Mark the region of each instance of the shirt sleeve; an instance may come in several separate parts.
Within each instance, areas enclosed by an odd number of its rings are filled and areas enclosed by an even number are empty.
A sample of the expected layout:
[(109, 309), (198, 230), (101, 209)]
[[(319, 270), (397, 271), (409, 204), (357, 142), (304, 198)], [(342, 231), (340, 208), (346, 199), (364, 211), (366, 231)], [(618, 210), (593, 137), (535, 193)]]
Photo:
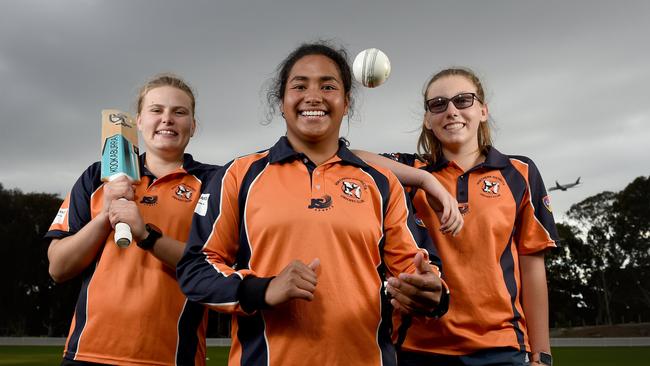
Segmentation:
[(414, 167), (420, 167), (417, 165), (421, 165), (421, 161), (419, 160), (417, 155), (412, 153), (380, 153), (379, 155), (406, 165)]
[(45, 235), (45, 240), (58, 239), (73, 235), (83, 228), (92, 219), (91, 214), (91, 198), (95, 191), (101, 187), (102, 183), (100, 179), (100, 165), (98, 161), (85, 170), (75, 183), (72, 189), (67, 195), (59, 209), (48, 231)]
[(402, 186), (394, 175), (388, 174), (390, 193), (386, 210), (384, 226), (386, 240), (385, 249), (385, 255), (388, 268), (393, 275), (405, 272), (410, 273), (414, 272), (413, 258), (417, 252), (422, 252), (427, 260), (433, 265), (439, 274), (441, 266), (441, 261), (426, 228), (423, 223), (415, 219), (411, 203)]
[(385, 253), (387, 265), (391, 274), (396, 275), (403, 272), (414, 273), (415, 269), (413, 258), (417, 252), (422, 252), (426, 260), (431, 264), (434, 274), (441, 279), (442, 287), (441, 301), (438, 307), (428, 316), (439, 317), (447, 313), (449, 301), (449, 289), (442, 278), (442, 264), (436, 249), (425, 225), (413, 215), (413, 208), (409, 197), (403, 189), (397, 178), (391, 175), (389, 179), (391, 188), (390, 197), (385, 219), (385, 234), (386, 238)]
[(515, 235), (519, 253), (523, 255), (531, 254), (542, 251), (546, 249), (556, 247), (559, 239), (552, 212), (549, 195), (547, 194), (543, 180), (535, 164), (530, 160), (527, 161), (528, 169), (526, 179), (528, 186), (524, 198), (522, 202), (522, 206), (518, 213)]
[(238, 199), (241, 182), (241, 164), (236, 160), (225, 166), (209, 180), (195, 209), (189, 238), (183, 255), (177, 266), (178, 280), (182, 290), (190, 300), (204, 304), (218, 311), (245, 314), (264, 307), (263, 295), (270, 278), (257, 278), (246, 263), (236, 263), (240, 247), (239, 234), (241, 222)]

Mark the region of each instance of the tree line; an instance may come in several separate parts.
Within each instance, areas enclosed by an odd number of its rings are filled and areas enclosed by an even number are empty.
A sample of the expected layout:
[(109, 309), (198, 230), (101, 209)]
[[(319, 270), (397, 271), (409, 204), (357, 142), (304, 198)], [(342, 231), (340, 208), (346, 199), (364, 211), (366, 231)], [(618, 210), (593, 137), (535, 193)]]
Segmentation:
[[(561, 240), (560, 246), (547, 254), (550, 314), (550, 327), (558, 327), (650, 321), (650, 177), (638, 177), (620, 192), (602, 192), (573, 205), (567, 213), (568, 221), (557, 224)], [(16, 189), (6, 190), (0, 183), (0, 236), (4, 239), (0, 249), (0, 258), (4, 259), (0, 271), (0, 336), (67, 336), (80, 285), (79, 278), (62, 284), (55, 284), (48, 275), (47, 244), (42, 239), (63, 200), (53, 194), (41, 193), (24, 193)], [(211, 311), (208, 337), (229, 337), (229, 316)]]
[(590, 197), (572, 206), (567, 213), (568, 221), (557, 225), (561, 240), (559, 248), (551, 252), (547, 259), (551, 327), (567, 327), (579, 325), (595, 325), (635, 322), (650, 322), (650, 177), (638, 177), (619, 192), (605, 191)]

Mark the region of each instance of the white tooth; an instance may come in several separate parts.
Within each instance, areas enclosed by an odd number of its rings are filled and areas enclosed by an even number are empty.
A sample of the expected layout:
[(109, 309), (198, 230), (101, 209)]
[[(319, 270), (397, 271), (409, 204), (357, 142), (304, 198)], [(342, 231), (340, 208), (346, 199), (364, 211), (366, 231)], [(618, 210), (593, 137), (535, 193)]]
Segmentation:
[(307, 116), (324, 116), (325, 114), (325, 112), (321, 111), (304, 111), (303, 110), (302, 115)]
[(445, 129), (450, 130), (455, 130), (460, 129), (464, 127), (464, 124), (459, 122), (457, 123), (453, 123), (446, 126), (445, 125)]

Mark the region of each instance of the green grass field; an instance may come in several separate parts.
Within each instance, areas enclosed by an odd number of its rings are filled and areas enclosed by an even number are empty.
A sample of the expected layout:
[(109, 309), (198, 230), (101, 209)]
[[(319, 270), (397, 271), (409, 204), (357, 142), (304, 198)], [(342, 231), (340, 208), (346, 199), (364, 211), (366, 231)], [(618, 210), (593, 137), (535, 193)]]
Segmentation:
[[(59, 365), (61, 361), (63, 347), (59, 346), (0, 346), (0, 365), (5, 366), (11, 365), (20, 366), (52, 366)], [(207, 365), (212, 366), (220, 366), (227, 365), (229, 347), (208, 347), (207, 354)]]
[(650, 360), (650, 347), (557, 347), (552, 350), (554, 361), (554, 365), (565, 366), (618, 366), (622, 365), (631, 366), (643, 366), (648, 365), (648, 360)]
[[(622, 365), (631, 366), (646, 366), (650, 357), (650, 347), (584, 347), (576, 348), (553, 348), (554, 362), (555, 366), (618, 366)], [(40, 366), (59, 365), (61, 359), (62, 347), (54, 346), (0, 346), (0, 365), (33, 366)], [(208, 366), (220, 366), (227, 365), (228, 347), (208, 347)]]

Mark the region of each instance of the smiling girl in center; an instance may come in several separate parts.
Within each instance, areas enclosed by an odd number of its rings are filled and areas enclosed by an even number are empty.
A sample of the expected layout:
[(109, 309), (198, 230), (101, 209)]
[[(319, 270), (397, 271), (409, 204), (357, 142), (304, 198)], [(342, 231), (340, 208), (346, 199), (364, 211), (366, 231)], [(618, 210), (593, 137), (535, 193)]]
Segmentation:
[(179, 281), (185, 294), (191, 299), (233, 314), (231, 365), (397, 365), (390, 336), (392, 304), (403, 311), (433, 317), (441, 315), (447, 308), (438, 305), (448, 292), (440, 279), (439, 261), (425, 230), (416, 224), (409, 213), (409, 204), (397, 179), (389, 170), (365, 163), (350, 152), (339, 134), (341, 123), (351, 104), (352, 77), (345, 53), (322, 43), (302, 45), (291, 53), (280, 66), (270, 98), (276, 102), (286, 122), (287, 133), (270, 149), (236, 159), (225, 166), (219, 175), (208, 184), (204, 202), (197, 206), (189, 242), (178, 268)]

